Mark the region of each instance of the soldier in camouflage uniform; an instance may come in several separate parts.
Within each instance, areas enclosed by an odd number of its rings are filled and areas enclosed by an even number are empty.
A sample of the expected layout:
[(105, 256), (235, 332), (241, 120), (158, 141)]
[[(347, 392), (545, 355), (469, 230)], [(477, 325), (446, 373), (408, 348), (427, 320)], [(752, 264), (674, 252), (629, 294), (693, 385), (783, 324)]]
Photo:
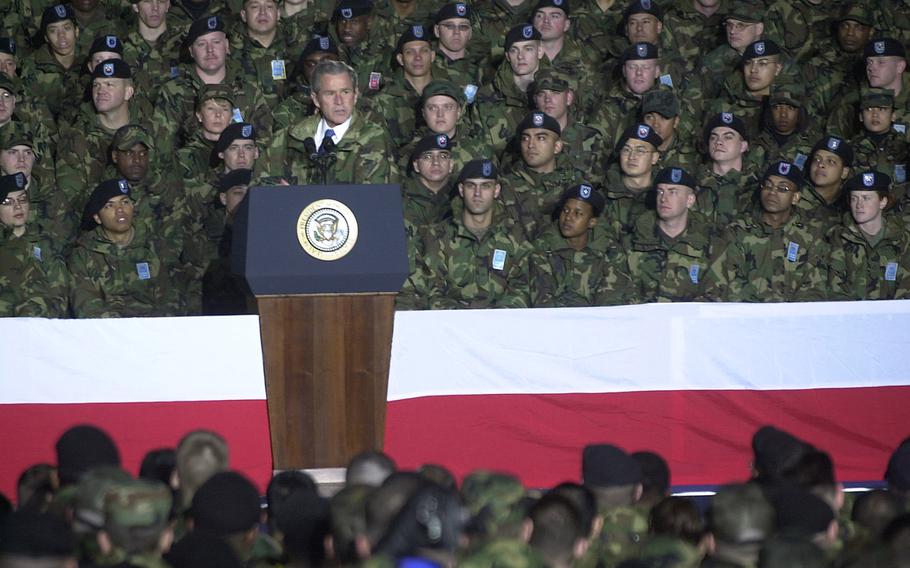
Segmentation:
[(547, 227), (565, 188), (574, 184), (585, 175), (566, 162), (560, 163), (557, 158), (564, 146), (560, 136), (560, 127), (556, 120), (542, 112), (535, 112), (528, 115), (517, 128), (522, 161), (516, 163), (502, 180), (502, 202), (510, 215), (522, 224), (527, 234), (533, 238), (542, 230)]
[(178, 315), (184, 312), (183, 292), (173, 285), (176, 268), (173, 259), (179, 258), (179, 251), (173, 251), (145, 231), (142, 225), (133, 226), (134, 210), (128, 182), (114, 179), (103, 182), (94, 190), (86, 206), (84, 216), (86, 223), (93, 222), (97, 227), (83, 233), (69, 257), (67, 265), (72, 277), (70, 301), (75, 317), (128, 317)]
[(503, 152), (515, 133), (515, 127), (527, 113), (529, 106), (528, 90), (533, 82), (544, 55), (540, 34), (530, 23), (513, 27), (505, 36), (505, 45), (506, 60), (500, 64), (492, 83), (482, 86), (475, 106), (476, 120), (489, 135), (494, 150), (498, 155)]
[(399, 163), (402, 171), (409, 171), (414, 146), (424, 137), (433, 134), (446, 134), (451, 142), (450, 152), (455, 171), (458, 171), (469, 161), (478, 156), (492, 155), (493, 151), (488, 138), (469, 122), (466, 109), (466, 102), (462, 93), (451, 81), (435, 80), (425, 87), (421, 96), (420, 119), (425, 126), (419, 129), (412, 142), (401, 149)]
[(569, 34), (572, 23), (568, 0), (538, 0), (532, 18), (533, 25), (541, 35), (541, 46), (552, 68), (570, 77), (574, 77), (580, 88), (576, 88), (576, 93), (586, 93), (591, 92), (587, 85), (595, 83), (590, 78), (594, 77), (597, 70), (597, 61), (591, 52), (583, 49), (582, 45)]
[(849, 176), (854, 159), (854, 153), (851, 145), (841, 138), (829, 135), (819, 140), (813, 148), (809, 168), (809, 184), (804, 188), (797, 206), (803, 214), (821, 221), (824, 227), (830, 227), (839, 223), (847, 209), (842, 190), (843, 184)]
[(835, 11), (826, 6), (822, 7), (810, 0), (799, 0), (793, 1), (773, 0), (769, 4), (766, 16), (768, 27), (768, 37), (778, 42), (787, 53), (799, 62), (808, 61), (817, 55), (817, 51), (823, 40), (829, 37), (835, 18)]
[(452, 155), (452, 142), (446, 134), (428, 134), (419, 140), (411, 152), (411, 159), (408, 175), (404, 177), (401, 186), (404, 218), (409, 237), (413, 237), (420, 227), (441, 222), (451, 214), (451, 177), (455, 164)]
[(700, 159), (694, 146), (689, 140), (693, 131), (691, 116), (683, 126), (679, 98), (673, 90), (668, 88), (660, 88), (649, 91), (643, 95), (640, 112), (640, 122), (649, 125), (662, 140), (662, 144), (658, 148), (660, 155), (659, 166), (674, 166), (693, 171), (698, 165)]
[(863, 56), (866, 64), (865, 77), (860, 83), (847, 82), (831, 105), (827, 126), (827, 132), (849, 139), (859, 134), (861, 129), (857, 117), (860, 112), (861, 94), (868, 87), (894, 90), (894, 129), (906, 137), (910, 135), (910, 73), (906, 72), (907, 63), (905, 47), (899, 42), (890, 38), (879, 38), (871, 41), (864, 47)]
[(604, 518), (603, 528), (598, 539), (592, 542), (586, 557), (581, 560), (581, 566), (594, 566), (615, 567), (625, 559), (638, 557), (642, 546), (648, 541), (648, 511), (637, 504), (642, 492), (642, 473), (640, 465), (623, 450), (611, 444), (596, 444), (584, 447), (582, 458), (582, 477), (584, 485), (593, 491), (597, 499), (598, 514)]
[(665, 168), (655, 177), (656, 211), (648, 211), (640, 215), (636, 221), (633, 231), (625, 240), (630, 275), (643, 302), (671, 302), (699, 300), (703, 297), (706, 287), (707, 274), (713, 252), (714, 231), (704, 215), (691, 210), (696, 202), (696, 182), (694, 177), (684, 170), (677, 168)]
[(791, 162), (805, 172), (812, 146), (817, 140), (819, 136), (814, 124), (810, 124), (810, 119), (802, 86), (796, 83), (787, 85), (773, 85), (762, 119), (763, 128), (753, 142), (755, 146), (762, 148), (765, 162), (786, 161)]
[(893, 128), (894, 106), (894, 94), (890, 89), (869, 89), (862, 94), (860, 110), (861, 133), (850, 141), (858, 165), (890, 174), (893, 184), (891, 191), (892, 207), (900, 210), (904, 209), (906, 198), (908, 152), (910, 148), (905, 134), (899, 133)]
[(752, 190), (758, 178), (757, 164), (761, 163), (761, 157), (749, 159), (757, 153), (749, 152), (749, 141), (745, 123), (732, 113), (720, 113), (710, 118), (705, 127), (704, 141), (710, 161), (704, 166), (699, 174), (699, 192), (696, 210), (706, 215), (716, 227), (722, 227), (735, 219), (740, 217), (743, 211), (751, 209), (753, 195)]
[(613, 82), (608, 87), (603, 97), (598, 103), (596, 112), (589, 115), (589, 124), (602, 132), (609, 147), (615, 147), (622, 133), (636, 121), (642, 97), (646, 92), (654, 88), (661, 73), (658, 49), (653, 43), (637, 43), (627, 48), (622, 57), (622, 80)]
[(708, 517), (709, 521), (708, 529), (715, 541), (715, 546), (700, 566), (708, 568), (754, 568), (758, 565), (759, 551), (764, 540), (770, 536), (774, 529), (775, 511), (763, 494), (762, 488), (756, 483), (749, 484), (728, 485), (719, 489), (713, 499)]
[(750, 139), (758, 135), (765, 102), (771, 91), (771, 86), (783, 69), (782, 54), (778, 45), (769, 40), (760, 40), (749, 45), (743, 53), (740, 72), (730, 75), (724, 83), (724, 87), (719, 97), (707, 103), (706, 107), (709, 112), (732, 112), (745, 123)]
[(77, 41), (77, 53), (81, 58), (86, 52), (88, 47), (96, 37), (107, 34), (115, 34), (124, 27), (120, 18), (122, 10), (120, 6), (112, 2), (102, 2), (98, 0), (84, 0), (68, 3), (72, 8), (75, 22), (80, 31)]
[(244, 32), (234, 39), (233, 49), (237, 52), (242, 75), (246, 81), (255, 83), (260, 87), (264, 99), (269, 108), (274, 108), (287, 96), (289, 89), (289, 79), (293, 73), (293, 65), (296, 61), (299, 49), (296, 44), (298, 39), (289, 35), (289, 29), (278, 19), (279, 3), (275, 0), (244, 0), (240, 16), (244, 24)]
[(850, 215), (845, 215), (843, 224), (833, 228), (828, 237), (831, 248), (831, 254), (828, 266), (828, 281), (832, 299), (858, 300), (873, 299), (901, 299), (910, 297), (910, 235), (901, 219), (896, 216), (888, 216), (883, 213), (891, 204), (891, 180), (888, 175), (877, 171), (863, 169), (847, 181), (844, 188), (849, 193)]
[(94, 116), (85, 123), (79, 123), (63, 129), (60, 134), (57, 171), (59, 189), (64, 192), (76, 211), (82, 210), (90, 190), (104, 178), (109, 156), (108, 149), (114, 134), (120, 127), (139, 121), (140, 113), (131, 109), (131, 101), (135, 92), (128, 64), (121, 59), (111, 59), (97, 65), (93, 74), (93, 96)]
[(170, 489), (160, 482), (145, 480), (130, 480), (113, 484), (104, 492), (104, 526), (97, 536), (105, 564), (127, 565), (138, 568), (166, 568), (170, 565), (162, 559), (162, 553), (167, 549), (172, 538), (171, 517), (172, 497)]
[(608, 153), (601, 132), (580, 121), (576, 111), (579, 107), (576, 103), (576, 91), (567, 75), (553, 69), (544, 69), (538, 72), (531, 89), (536, 110), (543, 112), (555, 119), (560, 125), (564, 150), (558, 159), (568, 160), (574, 169), (584, 172), (584, 178), (598, 186), (602, 181)]
[(35, 50), (22, 64), (22, 78), (27, 90), (35, 97), (45, 102), (53, 117), (56, 118), (65, 107), (68, 101), (77, 100), (81, 93), (79, 77), (81, 70), (77, 57), (76, 44), (79, 32), (72, 9), (64, 4), (46, 7), (41, 18), (41, 33), (47, 45)]
[(639, 124), (631, 127), (625, 131), (616, 147), (619, 162), (608, 170), (605, 183), (607, 202), (604, 214), (605, 220), (614, 239), (619, 240), (633, 228), (636, 218), (653, 205), (653, 201), (651, 192), (655, 166), (660, 158), (657, 149), (663, 141), (649, 125)]
[(611, 42), (613, 37), (621, 34), (620, 28), (623, 22), (623, 11), (625, 7), (621, 1), (615, 0), (575, 0), (572, 4), (574, 20), (571, 32), (580, 43), (595, 51), (597, 59), (602, 61), (610, 56)]
[(365, 0), (341, 0), (332, 13), (332, 33), (342, 52), (344, 60), (356, 70), (359, 78), (369, 77), (368, 81), (360, 81), (362, 89), (374, 88), (378, 89), (383, 74), (389, 69), (391, 62), (384, 57), (387, 51), (394, 43), (387, 45), (375, 23), (376, 19), (372, 2)]
[(529, 307), (528, 255), (531, 251), (530, 242), (519, 224), (511, 220), (498, 200), (501, 190), (494, 164), (488, 159), (469, 161), (460, 174), (458, 188), (461, 199), (454, 200), (452, 219), (423, 229), (418, 236), (417, 270), (411, 279), (416, 299), (421, 300), (431, 309), (521, 307)]
[(472, 3), (478, 22), (477, 29), (481, 45), (486, 46), (491, 66), (496, 69), (502, 62), (506, 50), (502, 46), (502, 39), (508, 31), (519, 25), (530, 21), (533, 9), (535, 5), (533, 0), (480, 0)]
[(631, 302), (631, 282), (626, 271), (626, 259), (623, 251), (597, 223), (605, 204), (603, 196), (587, 184), (580, 184), (566, 189), (560, 203), (558, 220), (549, 226), (535, 242), (535, 250), (530, 257), (531, 307), (565, 307), (627, 304)]
[[(383, 128), (367, 120), (363, 113), (354, 109), (358, 98), (356, 75), (353, 69), (342, 62), (325, 60), (317, 65), (313, 79), (314, 91), (311, 98), (321, 114), (308, 117), (289, 127), (275, 133), (263, 155), (257, 162), (257, 176), (271, 176), (273, 183), (281, 179), (293, 184), (326, 183), (392, 183), (398, 181), (399, 171), (393, 157), (392, 143)], [(312, 160), (312, 150), (323, 148), (323, 158)], [(334, 155), (323, 145), (326, 138), (332, 139)], [(308, 139), (314, 144), (308, 149)]]
[(442, 5), (441, 0), (425, 0), (419, 2), (415, 0), (373, 0), (373, 41), (379, 41), (386, 54), (394, 45), (404, 29), (417, 25), (424, 26), (431, 22), (434, 14)]
[(123, 39), (123, 58), (133, 66), (134, 80), (138, 88), (151, 101), (156, 101), (161, 88), (166, 81), (177, 77), (179, 73), (179, 63), (182, 37), (185, 30), (175, 25), (169, 25), (168, 18), (170, 3), (159, 0), (130, 0), (132, 9), (136, 16), (135, 24), (129, 28)]
[(472, 104), (484, 72), (488, 65), (489, 49), (484, 50), (480, 41), (472, 41), (474, 34), (472, 19), (475, 15), (471, 7), (465, 2), (446, 3), (434, 16), (434, 35), (437, 39), (435, 67), (464, 91)]
[(233, 91), (227, 85), (216, 84), (203, 86), (196, 98), (196, 109), (195, 114), (198, 124), (187, 143), (177, 151), (177, 163), (182, 167), (184, 179), (194, 179), (204, 177), (211, 168), (210, 162), (214, 146), (224, 131), (231, 123), (232, 110), (235, 106), (233, 100)]
[(251, 122), (263, 136), (267, 137), (271, 127), (271, 113), (258, 86), (245, 80), (233, 64), (228, 64), (227, 57), (230, 52), (223, 19), (218, 16), (211, 16), (194, 21), (184, 41), (193, 61), (192, 65), (181, 69), (181, 76), (167, 82), (162, 88), (157, 102), (154, 120), (159, 148), (163, 152), (169, 152), (181, 146), (196, 122), (194, 114), (196, 97), (206, 84), (221, 84), (229, 86), (233, 92), (233, 99), (237, 106), (233, 110), (233, 120)]
[(68, 276), (59, 253), (39, 231), (35, 223), (29, 223), (29, 195), (26, 175), (20, 172), (10, 175), (0, 175), (0, 317), (66, 317)]
[(394, 74), (391, 82), (385, 86), (380, 94), (375, 97), (375, 105), (378, 111), (385, 119), (387, 128), (397, 149), (412, 141), (415, 133), (417, 108), (420, 104), (423, 90), (433, 79), (433, 61), (436, 55), (432, 48), (428, 30), (421, 25), (415, 25), (408, 28), (399, 38), (396, 49), (395, 58), (402, 72)]
[(294, 74), (289, 94), (273, 111), (274, 130), (277, 131), (297, 122), (302, 117), (310, 115), (315, 112), (311, 97), (311, 78), (316, 65), (324, 59), (341, 60), (337, 44), (329, 36), (317, 36), (306, 43), (294, 68)]
[(765, 8), (764, 3), (760, 0), (741, 0), (733, 3), (723, 17), (726, 42), (702, 57), (700, 64), (700, 83), (703, 97), (709, 100), (717, 97), (722, 91), (725, 78), (734, 73), (741, 62), (741, 56), (749, 45), (763, 37), (765, 28), (762, 20)]
[(779, 302), (820, 300), (826, 298), (827, 276), (823, 268), (828, 256), (828, 249), (824, 239), (824, 229), (821, 223), (802, 216), (796, 205), (800, 199), (800, 192), (804, 183), (802, 173), (795, 164), (778, 160), (766, 171), (760, 191), (761, 210), (749, 217), (737, 219), (724, 230), (717, 248), (719, 252), (712, 263), (708, 296), (715, 300), (743, 302)]
[(331, 18), (336, 2), (332, 0), (294, 0), (280, 3), (279, 10), (280, 18), (288, 28), (288, 36), (295, 38), (308, 38), (317, 35), (327, 36), (328, 32), (327, 24)]

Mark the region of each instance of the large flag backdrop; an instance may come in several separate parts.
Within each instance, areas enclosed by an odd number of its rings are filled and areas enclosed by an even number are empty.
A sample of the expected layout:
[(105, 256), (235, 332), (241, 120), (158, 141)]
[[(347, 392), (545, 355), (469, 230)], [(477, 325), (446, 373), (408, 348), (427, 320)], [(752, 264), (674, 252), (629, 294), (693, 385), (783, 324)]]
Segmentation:
[(610, 442), (630, 451), (655, 450), (669, 460), (675, 485), (709, 485), (744, 479), (750, 474), (751, 436), (761, 425), (770, 424), (789, 430), (833, 455), (841, 481), (880, 480), (892, 448), (910, 433), (910, 339), (910, 302), (893, 301), (795, 304), (658, 304), (621, 307), (400, 313), (396, 315), (385, 448), (405, 468), (427, 463), (442, 463), (461, 476), (478, 467), (516, 473), (530, 486), (544, 486), (579, 478), (581, 449), (588, 443)]
[(182, 436), (194, 429), (214, 430), (226, 438), (229, 445), (231, 467), (249, 475), (263, 491), (272, 473), (271, 452), (258, 318), (254, 316), (224, 317), (115, 319), (101, 320), (0, 319), (0, 456), (0, 491), (14, 499), (17, 476), (28, 466), (41, 462), (55, 464), (54, 442), (69, 427), (86, 422), (105, 428), (118, 445), (125, 468), (136, 475), (143, 455), (154, 448), (175, 447)]

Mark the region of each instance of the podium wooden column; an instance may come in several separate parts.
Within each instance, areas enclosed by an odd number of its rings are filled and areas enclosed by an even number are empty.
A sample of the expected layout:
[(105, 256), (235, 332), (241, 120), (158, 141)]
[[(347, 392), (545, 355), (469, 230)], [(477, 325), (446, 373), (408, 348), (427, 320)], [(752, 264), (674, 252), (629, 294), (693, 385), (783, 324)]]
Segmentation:
[[(399, 186), (324, 186), (251, 188), (236, 217), (233, 254), (233, 271), (245, 277), (258, 302), (267, 392), (274, 469), (344, 467), (354, 455), (365, 449), (382, 449), (396, 293), (409, 273)], [(299, 240), (297, 228), (305, 210), (328, 199), (347, 207), (356, 219), (358, 234), (355, 245), (346, 255), (334, 261), (320, 260), (307, 253)]]

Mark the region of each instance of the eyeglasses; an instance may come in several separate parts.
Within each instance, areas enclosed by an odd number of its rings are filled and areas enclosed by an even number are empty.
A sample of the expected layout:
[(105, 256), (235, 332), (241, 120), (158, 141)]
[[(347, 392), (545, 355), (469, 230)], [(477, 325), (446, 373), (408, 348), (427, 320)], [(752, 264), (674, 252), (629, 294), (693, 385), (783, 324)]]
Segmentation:
[(28, 205), (30, 201), (28, 195), (23, 195), (17, 198), (8, 197), (3, 200), (0, 205), (5, 206), (17, 206), (15, 205), (23, 206)]
[(765, 181), (761, 186), (761, 191), (773, 191), (779, 193), (784, 194), (795, 191), (795, 189), (783, 183), (778, 184), (776, 186), (769, 181)]
[(468, 24), (441, 23), (440, 23), (439, 26), (451, 33), (457, 31), (461, 33), (466, 33), (471, 30), (471, 26)]
[(419, 155), (419, 159), (423, 161), (434, 161), (443, 162), (451, 160), (451, 155), (446, 152), (433, 153), (435, 152), (425, 152)]
[(620, 150), (621, 154), (626, 156), (633, 155), (640, 157), (645, 156), (653, 152), (646, 147), (640, 146), (634, 148), (627, 146), (623, 146)]
[(429, 104), (425, 105), (425, 110), (431, 114), (435, 114), (442, 110), (443, 112), (450, 113), (456, 111), (458, 107), (458, 105), (454, 103), (445, 103), (443, 104)]
[(736, 21), (729, 20), (725, 24), (725, 26), (728, 30), (741, 31), (756, 24), (752, 23), (748, 23)]

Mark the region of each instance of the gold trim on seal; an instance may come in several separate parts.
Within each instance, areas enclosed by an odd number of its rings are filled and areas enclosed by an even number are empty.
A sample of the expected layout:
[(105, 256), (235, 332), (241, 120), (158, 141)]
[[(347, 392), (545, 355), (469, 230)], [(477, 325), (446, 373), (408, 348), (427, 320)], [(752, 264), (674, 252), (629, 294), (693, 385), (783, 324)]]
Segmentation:
[(356, 218), (351, 210), (341, 202), (331, 199), (322, 199), (309, 204), (299, 215), (296, 226), (298, 240), (301, 246), (310, 256), (323, 261), (332, 261), (340, 259), (349, 253), (355, 245), (358, 237), (358, 226)]

